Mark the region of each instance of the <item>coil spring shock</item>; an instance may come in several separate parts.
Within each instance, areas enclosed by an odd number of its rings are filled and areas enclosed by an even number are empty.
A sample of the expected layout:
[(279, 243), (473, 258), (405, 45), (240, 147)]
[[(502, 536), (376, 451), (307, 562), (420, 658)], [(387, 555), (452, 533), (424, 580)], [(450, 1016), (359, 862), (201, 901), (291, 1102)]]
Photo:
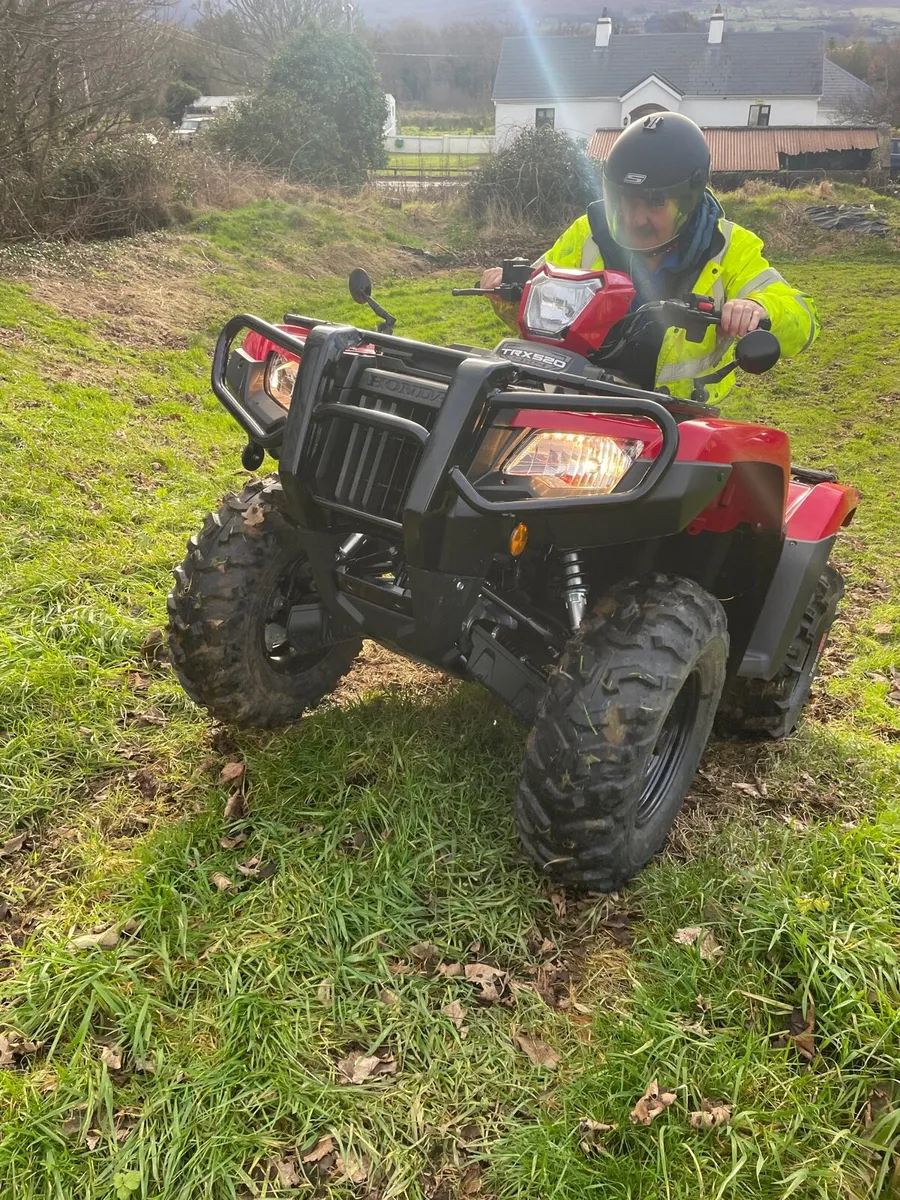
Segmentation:
[(579, 629), (586, 613), (589, 589), (581, 557), (577, 551), (571, 551), (562, 555), (563, 590), (571, 627), (574, 633)]

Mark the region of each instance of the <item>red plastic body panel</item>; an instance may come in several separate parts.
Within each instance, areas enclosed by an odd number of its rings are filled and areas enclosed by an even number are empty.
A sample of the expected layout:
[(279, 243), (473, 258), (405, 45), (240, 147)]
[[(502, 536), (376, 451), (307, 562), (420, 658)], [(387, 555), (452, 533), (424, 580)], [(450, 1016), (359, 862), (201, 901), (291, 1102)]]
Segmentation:
[[(251, 331), (244, 340), (242, 347), (246, 354), (257, 361), (265, 361), (269, 353), (274, 350), (285, 358), (293, 360), (297, 357), (289, 353), (266, 339), (261, 335)], [(278, 328), (290, 334), (299, 340), (305, 341), (309, 333), (309, 329), (279, 324)], [(350, 352), (360, 354), (374, 354), (374, 347), (370, 345), (363, 345)]]
[(788, 538), (800, 541), (814, 541), (833, 536), (852, 520), (859, 503), (859, 495), (854, 489), (835, 483), (825, 482), (812, 485), (791, 481), (785, 515), (785, 533)]
[[(583, 271), (557, 267), (545, 263), (532, 276), (524, 290), (519, 310), (518, 322), (522, 337), (526, 340), (564, 348), (573, 352), (586, 356), (600, 349), (613, 326), (626, 316), (635, 298), (635, 289), (630, 277), (622, 272), (609, 270)], [(525, 313), (534, 282), (542, 277), (572, 280), (600, 280), (602, 285), (588, 304), (567, 329), (564, 337), (555, 339), (532, 333), (525, 324)]]

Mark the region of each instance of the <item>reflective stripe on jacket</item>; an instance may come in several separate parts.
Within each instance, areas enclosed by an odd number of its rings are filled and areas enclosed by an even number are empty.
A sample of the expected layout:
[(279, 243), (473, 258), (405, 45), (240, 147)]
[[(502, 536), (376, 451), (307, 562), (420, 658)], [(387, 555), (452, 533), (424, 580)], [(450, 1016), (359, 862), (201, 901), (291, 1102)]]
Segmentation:
[[(762, 240), (750, 231), (723, 218), (718, 227), (725, 244), (702, 268), (690, 290), (696, 294), (712, 296), (719, 308), (727, 300), (747, 298), (756, 301), (765, 308), (785, 357), (794, 356), (810, 346), (820, 331), (814, 302), (792, 286), (764, 259)], [(684, 330), (671, 328), (666, 331), (657, 362), (656, 383), (665, 386), (673, 396), (689, 399), (695, 376), (712, 372), (734, 357), (734, 339), (722, 336), (718, 326), (710, 326), (701, 342), (688, 342)], [(587, 215), (574, 221), (542, 259), (557, 266), (588, 270), (602, 270), (605, 261), (593, 237)], [(716, 403), (734, 386), (734, 374), (709, 387), (709, 402)]]

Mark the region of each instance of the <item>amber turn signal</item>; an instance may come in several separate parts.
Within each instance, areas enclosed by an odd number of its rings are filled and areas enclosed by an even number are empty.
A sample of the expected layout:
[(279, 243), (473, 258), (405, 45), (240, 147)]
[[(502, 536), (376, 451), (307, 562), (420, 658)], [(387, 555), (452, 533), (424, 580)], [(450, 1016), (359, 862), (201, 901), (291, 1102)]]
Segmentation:
[(509, 551), (512, 556), (517, 557), (521, 555), (526, 548), (528, 541), (528, 530), (526, 524), (520, 523), (515, 528), (510, 536), (509, 547)]

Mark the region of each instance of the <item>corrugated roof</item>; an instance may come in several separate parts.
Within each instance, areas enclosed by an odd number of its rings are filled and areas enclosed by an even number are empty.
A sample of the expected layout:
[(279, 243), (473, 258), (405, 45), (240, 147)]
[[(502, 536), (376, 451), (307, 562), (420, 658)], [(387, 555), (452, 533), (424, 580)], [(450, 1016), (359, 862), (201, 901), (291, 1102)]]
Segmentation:
[(593, 36), (527, 38), (505, 38), (494, 88), (495, 101), (543, 99), (620, 98), (653, 73), (659, 74), (685, 95), (732, 96), (821, 95), (823, 88), (824, 34), (810, 31), (731, 33), (726, 29), (722, 44), (709, 46), (707, 34), (640, 34), (611, 36), (609, 47), (596, 50)]
[[(779, 153), (794, 155), (846, 150), (876, 150), (879, 145), (878, 131), (874, 128), (814, 126), (815, 127), (711, 128), (703, 130), (711, 151), (713, 172), (778, 171), (780, 167)], [(607, 157), (621, 131), (616, 128), (595, 132), (587, 151), (588, 157), (602, 161)]]

